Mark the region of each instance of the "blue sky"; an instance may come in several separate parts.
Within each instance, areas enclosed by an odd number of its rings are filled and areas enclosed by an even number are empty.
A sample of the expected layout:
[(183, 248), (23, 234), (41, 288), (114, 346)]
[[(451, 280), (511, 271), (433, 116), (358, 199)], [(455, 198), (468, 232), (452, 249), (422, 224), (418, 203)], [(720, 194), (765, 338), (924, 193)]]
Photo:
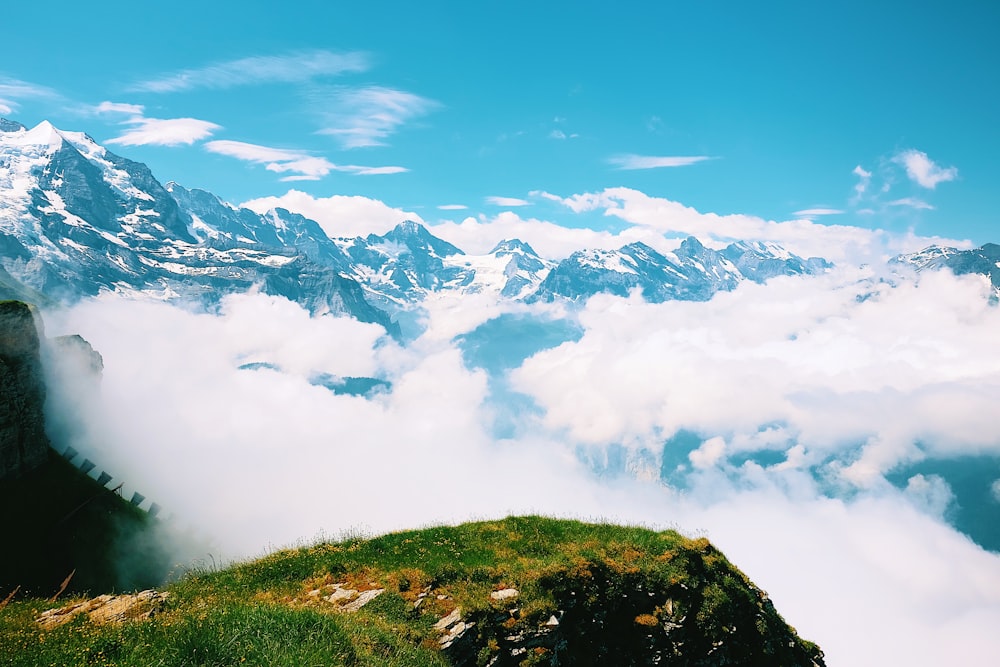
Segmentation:
[(1000, 53), (995, 35), (1000, 9), (982, 1), (940, 4), (776, 2), (763, 7), (734, 2), (660, 3), (535, 2), (407, 3), (246, 2), (236, 7), (183, 1), (160, 4), (62, 2), (6, 7), (0, 33), (6, 56), (0, 66), (0, 113), (31, 126), (46, 118), (62, 129), (85, 131), (120, 154), (149, 164), (157, 178), (211, 190), (232, 203), (299, 190), (317, 197), (359, 194), (417, 214), (428, 222), (511, 211), (564, 225), (616, 228), (622, 221), (592, 212), (577, 213), (540, 193), (564, 197), (622, 186), (708, 212), (751, 215), (778, 221), (807, 217), (814, 221), (983, 242), (997, 240), (1000, 91), (993, 83)]

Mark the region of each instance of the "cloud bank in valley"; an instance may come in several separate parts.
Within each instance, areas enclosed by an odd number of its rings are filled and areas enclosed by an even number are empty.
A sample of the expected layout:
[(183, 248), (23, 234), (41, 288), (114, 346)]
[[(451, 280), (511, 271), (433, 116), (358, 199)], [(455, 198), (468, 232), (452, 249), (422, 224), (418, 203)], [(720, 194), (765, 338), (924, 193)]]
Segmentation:
[[(772, 596), (788, 619), (827, 650), (831, 664), (929, 664), (965, 653), (968, 665), (989, 644), (1000, 615), (1000, 560), (946, 525), (926, 500), (940, 486), (922, 479), (901, 490), (886, 483), (880, 474), (902, 459), (997, 450), (997, 423), (985, 416), (1000, 398), (1000, 371), (989, 352), (1000, 314), (988, 304), (983, 281), (940, 273), (892, 289), (854, 273), (776, 280), (765, 286), (748, 284), (705, 303), (645, 304), (638, 300), (595, 296), (578, 315), (584, 336), (530, 357), (510, 374), (511, 385), (532, 397), (542, 410), (537, 419), (528, 415), (513, 438), (497, 438), (489, 428), (498, 406), (485, 371), (467, 367), (451, 336), (476, 325), (497, 311), (457, 324), (446, 304), (429, 310), (428, 334), (404, 348), (387, 338), (379, 327), (344, 318), (312, 317), (293, 303), (260, 294), (226, 297), (216, 313), (105, 296), (47, 316), (49, 333), (80, 332), (105, 356), (102, 395), (86, 407), (86, 423), (72, 444), (172, 512), (178, 521), (209, 537), (227, 559), (255, 555), (271, 548), (346, 530), (381, 531), (441, 522), (528, 512), (628, 521), (705, 533)], [(622, 475), (600, 478), (580, 451), (652, 451), (681, 427), (701, 433), (703, 444), (683, 455), (683, 483), (672, 488)], [(392, 384), (368, 397), (338, 395), (313, 382), (319, 374), (378, 377)], [(743, 455), (763, 450), (779, 453), (779, 461), (763, 465)], [(65, 382), (52, 400), (80, 402)]]

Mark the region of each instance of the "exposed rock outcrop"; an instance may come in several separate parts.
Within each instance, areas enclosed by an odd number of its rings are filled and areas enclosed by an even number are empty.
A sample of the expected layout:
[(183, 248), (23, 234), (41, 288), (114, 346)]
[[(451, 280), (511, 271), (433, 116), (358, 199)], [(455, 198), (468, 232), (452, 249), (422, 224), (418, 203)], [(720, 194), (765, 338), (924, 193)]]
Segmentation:
[(16, 478), (44, 463), (48, 459), (49, 441), (45, 434), (44, 415), (45, 389), (40, 356), (40, 322), (33, 307), (18, 301), (2, 301), (0, 305), (0, 480)]
[(92, 599), (45, 611), (36, 620), (40, 627), (49, 630), (60, 626), (85, 613), (91, 622), (102, 624), (149, 619), (163, 609), (169, 594), (152, 590), (145, 590), (134, 594), (120, 595), (102, 595)]

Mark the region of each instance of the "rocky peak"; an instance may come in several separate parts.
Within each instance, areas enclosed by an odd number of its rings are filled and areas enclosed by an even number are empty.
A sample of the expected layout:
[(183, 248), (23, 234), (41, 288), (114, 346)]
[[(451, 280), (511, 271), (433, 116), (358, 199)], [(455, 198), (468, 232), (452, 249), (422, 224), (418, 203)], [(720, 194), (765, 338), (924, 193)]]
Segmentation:
[(706, 247), (696, 238), (693, 236), (689, 236), (681, 243), (676, 254), (691, 257), (696, 257), (702, 254), (706, 251)]
[(43, 409), (45, 398), (45, 390), (41, 368), (39, 322), (33, 307), (18, 301), (0, 301), (0, 480), (16, 478), (47, 461), (49, 444), (45, 434)]
[(414, 221), (403, 221), (382, 237), (386, 240), (402, 244), (413, 250), (429, 250), (440, 257), (465, 254), (462, 250), (447, 242), (433, 235), (422, 225)]
[(530, 245), (518, 239), (503, 239), (488, 253), (493, 255), (500, 256), (515, 254), (524, 254), (538, 257), (537, 254)]
[(8, 133), (13, 132), (26, 131), (27, 129), (25, 126), (18, 122), (0, 117), (0, 132), (6, 132)]

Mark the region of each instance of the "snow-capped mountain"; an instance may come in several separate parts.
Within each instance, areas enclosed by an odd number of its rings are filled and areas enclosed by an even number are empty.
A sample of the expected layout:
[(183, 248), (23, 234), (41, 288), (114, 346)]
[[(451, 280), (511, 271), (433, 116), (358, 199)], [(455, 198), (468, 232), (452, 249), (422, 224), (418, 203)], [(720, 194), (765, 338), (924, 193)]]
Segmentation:
[(803, 260), (773, 244), (737, 243), (717, 252), (689, 237), (675, 252), (664, 255), (639, 242), (614, 250), (580, 250), (558, 264), (541, 258), (530, 246), (516, 239), (504, 240), (485, 255), (471, 256), (414, 222), (403, 222), (384, 235), (331, 239), (317, 222), (280, 208), (261, 213), (230, 205), (208, 191), (185, 188), (171, 181), (163, 187), (145, 166), (113, 154), (85, 134), (61, 131), (45, 121), (31, 129), (7, 120), (0, 127), (0, 271), (0, 288), (8, 284), (7, 294), (42, 293), (58, 300), (109, 291), (149, 293), (157, 296), (215, 299), (228, 292), (256, 288), (300, 302), (315, 312), (344, 313), (394, 329), (390, 318), (436, 292), (479, 293), (529, 301), (578, 300), (603, 291), (624, 296), (637, 287), (649, 301), (704, 300), (745, 280), (763, 281), (775, 275), (813, 273), (830, 265), (822, 259)]
[(578, 300), (603, 292), (624, 296), (637, 288), (647, 301), (685, 300), (698, 301), (710, 299), (717, 291), (732, 290), (743, 280), (762, 282), (778, 275), (795, 275), (818, 273), (830, 267), (830, 263), (820, 258), (802, 259), (773, 244), (740, 242), (732, 244), (720, 251), (707, 248), (692, 236), (683, 241), (676, 251), (665, 255), (640, 242), (633, 243), (616, 250), (588, 250), (575, 252), (552, 270), (528, 299), (550, 301), (560, 297)]
[(462, 250), (434, 236), (423, 226), (414, 222), (402, 222), (383, 236), (373, 234), (363, 237), (334, 239), (338, 246), (350, 259), (350, 274), (370, 290), (375, 301), (389, 308), (399, 308), (419, 300), (427, 293), (471, 281), (471, 273), (447, 258), (464, 255)]
[(973, 273), (988, 276), (996, 293), (1000, 297), (1000, 245), (988, 243), (978, 248), (966, 250), (961, 250), (951, 247), (931, 246), (919, 252), (900, 255), (891, 261), (896, 264), (910, 267), (918, 271), (948, 268), (957, 275), (961, 275)]
[[(300, 302), (314, 312), (344, 313), (395, 330), (387, 314), (368, 303), (361, 285), (336, 269), (324, 251), (340, 257), (338, 249), (314, 222), (284, 211), (241, 221), (239, 210), (228, 218), (198, 219), (177, 202), (185, 196), (175, 187), (176, 196), (158, 182), (146, 166), (115, 155), (84, 134), (61, 131), (45, 121), (30, 129), (9, 120), (0, 125), (0, 253), (1, 280), (13, 286), (6, 292), (33, 291), (60, 301), (105, 291), (144, 292), (166, 298), (183, 297), (213, 300), (228, 292), (256, 288)], [(198, 209), (210, 195), (191, 197), (191, 209)]]
[[(343, 313), (400, 332), (392, 318), (416, 307), (432, 293), (482, 294), (527, 301), (579, 301), (601, 292), (625, 296), (637, 289), (647, 301), (706, 300), (747, 280), (761, 283), (775, 276), (821, 273), (832, 265), (822, 258), (801, 258), (772, 243), (738, 242), (716, 251), (690, 236), (674, 252), (664, 253), (638, 242), (613, 250), (580, 250), (558, 263), (540, 257), (530, 246), (516, 239), (503, 240), (486, 255), (469, 255), (416, 222), (403, 222), (384, 235), (332, 239), (317, 222), (280, 208), (261, 213), (230, 205), (208, 191), (184, 188), (173, 181), (162, 186), (146, 166), (113, 154), (84, 133), (61, 131), (45, 121), (32, 128), (0, 118), (0, 298), (63, 301), (108, 291), (213, 301), (230, 292), (257, 289), (297, 301), (316, 313)], [(947, 268), (955, 272), (987, 274), (1000, 295), (1000, 246), (989, 244), (972, 251), (933, 246), (893, 261), (920, 271)]]

